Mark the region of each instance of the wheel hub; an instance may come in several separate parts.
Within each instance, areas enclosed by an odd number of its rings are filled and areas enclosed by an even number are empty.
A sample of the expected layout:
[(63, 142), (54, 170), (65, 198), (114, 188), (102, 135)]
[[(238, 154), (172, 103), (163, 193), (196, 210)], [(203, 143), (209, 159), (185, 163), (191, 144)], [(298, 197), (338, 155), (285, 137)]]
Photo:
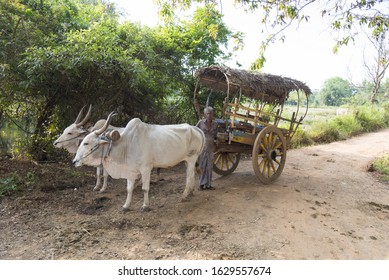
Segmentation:
[(268, 150), (266, 153), (266, 157), (268, 161), (275, 160), (276, 156), (276, 151), (271, 149), (272, 150)]

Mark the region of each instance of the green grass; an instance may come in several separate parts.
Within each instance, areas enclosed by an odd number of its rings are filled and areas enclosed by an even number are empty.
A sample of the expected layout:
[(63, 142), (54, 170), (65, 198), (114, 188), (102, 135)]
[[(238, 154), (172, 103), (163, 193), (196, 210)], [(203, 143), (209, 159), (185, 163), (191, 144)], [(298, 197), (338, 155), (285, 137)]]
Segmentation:
[(0, 197), (4, 196), (8, 196), (15, 192), (19, 191), (21, 189), (22, 185), (22, 179), (16, 174), (11, 174), (13, 175), (3, 178), (0, 179)]
[(372, 168), (373, 170), (378, 172), (382, 175), (384, 180), (389, 183), (389, 153), (385, 154), (385, 155), (374, 160), (372, 164)]
[(23, 189), (27, 189), (33, 187), (39, 179), (33, 172), (28, 172), (24, 175), (21, 175), (14, 173), (7, 175), (6, 177), (0, 178), (0, 197), (5, 196), (9, 196)]
[(317, 108), (312, 108), (308, 113), (307, 117), (304, 121), (303, 129), (307, 132), (305, 136), (311, 138), (315, 144), (326, 143), (347, 139), (353, 136), (366, 132), (375, 131), (382, 128), (389, 127), (387, 110), (384, 108), (377, 109), (369, 107), (359, 107), (351, 109), (349, 114), (340, 116), (336, 116), (336, 109), (331, 108), (326, 110), (324, 110)]

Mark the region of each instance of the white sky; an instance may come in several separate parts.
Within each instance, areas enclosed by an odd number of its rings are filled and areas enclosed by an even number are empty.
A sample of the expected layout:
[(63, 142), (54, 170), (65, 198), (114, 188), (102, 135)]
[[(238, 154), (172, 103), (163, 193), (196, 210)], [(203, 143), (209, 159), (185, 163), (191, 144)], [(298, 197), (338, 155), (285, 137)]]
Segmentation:
[[(363, 66), (364, 55), (366, 60), (373, 59), (374, 54), (372, 48), (362, 35), (354, 44), (350, 41), (349, 46), (341, 48), (337, 55), (332, 52), (336, 37), (331, 32), (326, 21), (320, 17), (315, 17), (316, 13), (311, 15), (309, 22), (297, 28), (290, 27), (285, 33), (286, 39), (284, 43), (279, 42), (269, 45), (266, 54), (266, 62), (262, 72), (285, 76), (303, 81), (313, 90), (321, 88), (325, 80), (334, 77), (339, 76), (356, 84), (360, 84), (367, 75)], [(239, 61), (243, 69), (247, 69), (258, 56), (261, 37), (266, 35), (261, 34), (260, 19), (257, 13), (252, 14), (233, 8), (233, 5), (223, 1), (223, 7), (224, 21), (228, 27), (235, 31), (242, 31), (245, 35), (245, 47), (242, 51), (235, 53), (236, 57), (228, 66), (237, 68), (235, 61)], [(127, 20), (137, 21), (150, 26), (158, 24), (157, 6), (153, 5), (152, 0), (110, 0), (125, 10)]]

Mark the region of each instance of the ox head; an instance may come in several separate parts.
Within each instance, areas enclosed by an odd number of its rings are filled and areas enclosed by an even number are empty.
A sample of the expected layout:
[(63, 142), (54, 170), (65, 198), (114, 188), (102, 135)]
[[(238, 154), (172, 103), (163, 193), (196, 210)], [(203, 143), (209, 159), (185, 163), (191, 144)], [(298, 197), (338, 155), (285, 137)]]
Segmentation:
[(111, 143), (120, 139), (120, 134), (117, 130), (109, 131), (107, 129), (109, 126), (113, 116), (117, 115), (115, 112), (111, 112), (108, 117), (105, 123), (101, 128), (90, 133), (83, 139), (81, 143), (73, 160), (73, 164), (78, 167), (83, 165), (96, 166), (100, 166), (104, 158), (108, 155)]
[(92, 105), (90, 105), (87, 113), (83, 119), (81, 120), (83, 112), (85, 106), (81, 109), (74, 123), (67, 127), (59, 137), (54, 143), (54, 146), (58, 148), (64, 148), (70, 153), (75, 154), (78, 148), (78, 144), (82, 139), (89, 131), (84, 127), (90, 117), (91, 113)]

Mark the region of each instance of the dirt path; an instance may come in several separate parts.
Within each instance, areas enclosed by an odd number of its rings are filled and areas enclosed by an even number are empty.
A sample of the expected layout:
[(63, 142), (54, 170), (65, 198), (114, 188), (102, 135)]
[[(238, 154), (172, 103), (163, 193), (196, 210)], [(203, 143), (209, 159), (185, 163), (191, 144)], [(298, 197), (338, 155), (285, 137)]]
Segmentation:
[(185, 172), (181, 166), (162, 172), (165, 180), (151, 186), (150, 199), (152, 210), (147, 213), (138, 212), (144, 198), (140, 189), (135, 190), (130, 212), (122, 213), (120, 209), (125, 199), (125, 182), (121, 180), (111, 180), (107, 192), (103, 194), (92, 192), (94, 169), (75, 169), (67, 164), (37, 165), (4, 160), (0, 160), (0, 177), (4, 177), (13, 172), (34, 174), (38, 179), (34, 185), (26, 184), (26, 190), (18, 195), (0, 199), (0, 259), (389, 259), (389, 186), (378, 181), (374, 174), (366, 172), (370, 160), (384, 152), (389, 152), (389, 129), (380, 132), (368, 134), (345, 141), (324, 145), (288, 151), (286, 166), (282, 175), (274, 184), (265, 186), (258, 182), (252, 170), (250, 160), (241, 161), (236, 171), (228, 177), (214, 177), (216, 190), (199, 192), (188, 202), (179, 202), (185, 178)]

